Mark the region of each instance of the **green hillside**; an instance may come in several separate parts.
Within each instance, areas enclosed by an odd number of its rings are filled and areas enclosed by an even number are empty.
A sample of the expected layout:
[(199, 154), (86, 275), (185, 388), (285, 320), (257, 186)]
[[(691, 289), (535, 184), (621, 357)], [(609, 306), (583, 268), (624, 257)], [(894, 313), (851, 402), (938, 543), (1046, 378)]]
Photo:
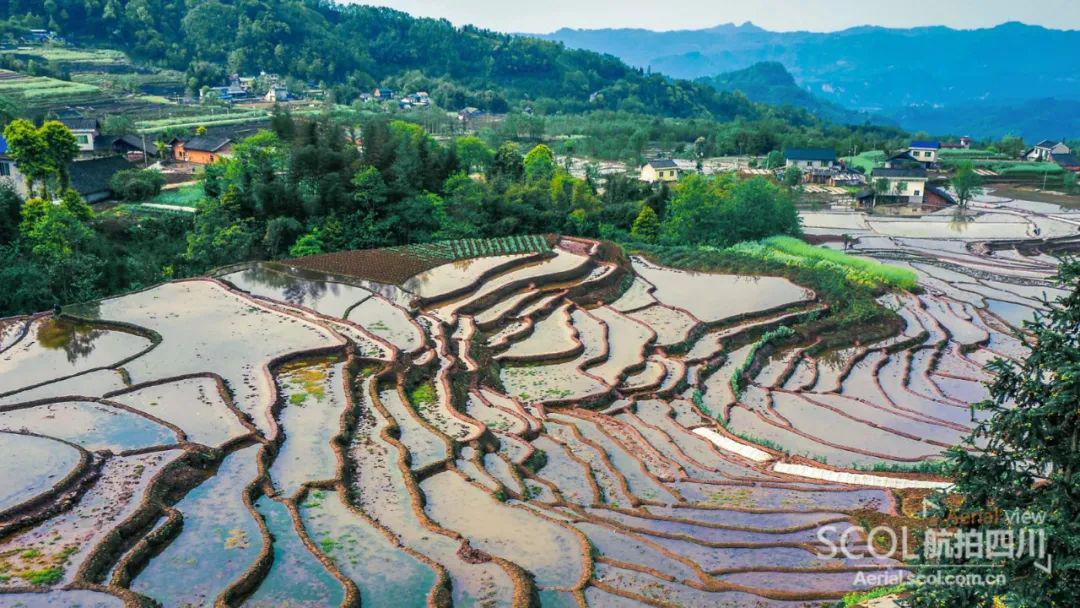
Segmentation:
[(186, 72), (189, 89), (222, 82), (228, 73), (277, 73), (303, 81), (327, 83), (338, 101), (348, 101), (378, 85), (428, 89), (439, 106), (457, 108), (469, 105), (500, 112), (527, 105), (544, 112), (602, 109), (674, 116), (755, 117), (759, 110), (742, 96), (718, 92), (704, 85), (650, 74), (628, 66), (613, 56), (565, 48), (558, 43), (491, 32), (471, 27), (458, 28), (443, 20), (417, 19), (396, 10), (312, 0), (208, 0), (201, 2), (176, 2), (172, 0), (110, 0), (103, 5), (82, 0), (14, 0), (0, 4), (0, 16), (9, 40), (23, 27), (50, 27), (71, 41), (124, 50), (137, 60)]

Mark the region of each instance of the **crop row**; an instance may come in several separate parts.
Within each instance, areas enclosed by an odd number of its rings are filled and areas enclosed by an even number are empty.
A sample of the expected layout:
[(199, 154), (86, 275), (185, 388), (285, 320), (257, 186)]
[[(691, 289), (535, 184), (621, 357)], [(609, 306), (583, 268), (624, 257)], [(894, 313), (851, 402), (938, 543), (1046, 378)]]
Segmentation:
[(187, 128), (199, 126), (216, 126), (238, 124), (263, 120), (269, 116), (265, 110), (249, 110), (224, 113), (195, 115), (151, 120), (137, 121), (136, 126), (137, 130), (144, 133), (152, 133), (174, 128)]
[(75, 96), (100, 93), (100, 89), (92, 85), (69, 82), (46, 77), (28, 77), (26, 78), (11, 78), (0, 80), (0, 95), (10, 96), (19, 95), (28, 99), (44, 99), (59, 97)]
[(453, 261), (478, 257), (530, 253), (541, 253), (550, 251), (550, 246), (544, 236), (534, 235), (525, 235), (482, 239), (459, 239), (395, 248), (428, 260), (436, 260)]

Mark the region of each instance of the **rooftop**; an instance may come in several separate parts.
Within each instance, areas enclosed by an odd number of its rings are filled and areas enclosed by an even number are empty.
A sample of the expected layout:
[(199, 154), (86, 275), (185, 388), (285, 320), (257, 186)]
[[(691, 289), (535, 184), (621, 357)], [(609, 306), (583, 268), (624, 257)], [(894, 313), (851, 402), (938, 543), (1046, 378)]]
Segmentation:
[(835, 161), (837, 157), (835, 150), (824, 148), (794, 148), (785, 151), (785, 159), (797, 161), (809, 161), (822, 160)]
[(939, 141), (932, 141), (919, 140), (915, 141), (912, 141), (909, 148), (916, 149), (938, 149), (942, 146)]
[(1052, 161), (1063, 167), (1073, 167), (1080, 166), (1080, 159), (1079, 161), (1073, 153), (1053, 153), (1051, 155)]
[(64, 118), (59, 121), (73, 131), (93, 131), (98, 129), (98, 122), (96, 119), (88, 118)]
[(104, 191), (109, 189), (109, 182), (113, 175), (119, 171), (134, 168), (121, 156), (111, 156), (73, 162), (68, 165), (71, 186), (80, 194), (84, 196), (90, 194)]
[(211, 152), (216, 152), (231, 142), (230, 138), (218, 136), (212, 136), (204, 135), (192, 139), (183, 143), (186, 150), (193, 150)]
[(677, 164), (674, 160), (668, 159), (656, 159), (648, 161), (647, 165), (655, 169), (661, 169), (678, 168)]
[(922, 168), (886, 168), (880, 167), (873, 169), (871, 176), (875, 178), (902, 178), (927, 179), (927, 171)]

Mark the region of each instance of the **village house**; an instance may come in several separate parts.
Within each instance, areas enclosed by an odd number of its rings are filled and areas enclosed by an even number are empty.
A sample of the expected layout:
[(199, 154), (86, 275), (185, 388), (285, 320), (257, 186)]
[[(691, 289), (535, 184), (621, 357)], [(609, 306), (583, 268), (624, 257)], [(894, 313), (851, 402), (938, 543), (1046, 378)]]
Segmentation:
[(825, 183), (830, 186), (837, 187), (851, 187), (863, 185), (867, 182), (866, 174), (860, 172), (844, 168), (845, 169), (836, 170), (830, 173), (825, 179)]
[(640, 173), (640, 179), (646, 183), (665, 182), (673, 182), (678, 181), (680, 173), (680, 169), (676, 161), (669, 159), (654, 159), (646, 163), (642, 167)]
[(230, 85), (207, 87), (200, 91), (200, 101), (205, 101), (211, 93), (219, 100), (224, 101), (231, 101), (248, 98), (250, 95), (249, 90), (240, 83), (239, 79), (230, 80)]
[(94, 154), (95, 150), (95, 143), (96, 139), (100, 134), (98, 121), (94, 119), (82, 118), (63, 118), (59, 121), (66, 126), (72, 133), (75, 137), (80, 156), (90, 156)]
[(818, 168), (831, 168), (837, 166), (837, 158), (835, 150), (823, 148), (796, 148), (786, 150), (784, 155), (785, 159), (785, 167), (797, 167), (804, 170)]
[(926, 170), (922, 168), (900, 168), (881, 167), (871, 170), (871, 191), (879, 197), (884, 197), (901, 202), (906, 202), (912, 204), (922, 204), (925, 195), (928, 178)]
[[(76, 160), (68, 164), (68, 174), (71, 186), (88, 204), (107, 199), (113, 194), (109, 186), (110, 179), (119, 171), (132, 168), (131, 164), (121, 156), (112, 155), (104, 157)], [(14, 160), (8, 153), (7, 140), (0, 136), (0, 181), (7, 181), (21, 197), (26, 198), (32, 195), (27, 186), (25, 176), (19, 170)]]
[(172, 148), (174, 160), (204, 165), (213, 163), (220, 159), (229, 155), (231, 150), (231, 139), (226, 137), (210, 136), (199, 136), (185, 142), (178, 138), (169, 143)]
[(1057, 164), (1067, 171), (1080, 171), (1080, 160), (1071, 152), (1069, 153), (1055, 153), (1051, 154), (1051, 161)]
[(394, 99), (394, 93), (392, 89), (386, 88), (375, 88), (372, 94), (373, 98), (378, 101), (386, 101)]
[(972, 138), (967, 136), (963, 136), (956, 142), (945, 142), (941, 143), (941, 149), (970, 149), (972, 144)]
[(1054, 140), (1043, 140), (1036, 144), (1022, 155), (1024, 159), (1030, 161), (1053, 162), (1053, 154), (1069, 154), (1072, 152), (1070, 148), (1062, 142)]
[(290, 100), (289, 92), (286, 87), (280, 86), (271, 86), (264, 97), (264, 101), (272, 103), (278, 103)]
[(88, 203), (96, 203), (114, 196), (110, 184), (112, 177), (120, 171), (134, 168), (131, 164), (121, 156), (110, 156), (72, 162), (68, 166), (68, 171), (71, 187)]
[(926, 165), (934, 165), (938, 160), (938, 155), (941, 145), (939, 141), (912, 141), (908, 149), (908, 154), (915, 160)]
[(144, 135), (127, 134), (116, 138), (112, 142), (112, 148), (115, 153), (125, 156), (129, 161), (134, 162), (158, 158), (158, 152), (155, 144), (153, 138), (148, 138)]

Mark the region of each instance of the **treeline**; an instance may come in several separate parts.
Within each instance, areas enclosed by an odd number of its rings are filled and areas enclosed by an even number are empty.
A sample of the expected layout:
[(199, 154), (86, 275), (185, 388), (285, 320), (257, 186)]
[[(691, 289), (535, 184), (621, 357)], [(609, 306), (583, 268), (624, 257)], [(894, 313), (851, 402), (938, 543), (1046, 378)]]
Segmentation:
[[(597, 112), (581, 115), (529, 116), (532, 130), (561, 141), (554, 146), (557, 152), (610, 160), (622, 160), (637, 164), (652, 153), (689, 159), (725, 155), (765, 155), (772, 151), (801, 147), (823, 147), (835, 149), (842, 154), (871, 149), (900, 149), (910, 142), (908, 133), (899, 128), (870, 125), (842, 125), (825, 122), (804, 110), (788, 107), (768, 109), (757, 119), (741, 118), (723, 122), (705, 118), (665, 118), (618, 112)], [(487, 139), (520, 137), (528, 133), (500, 125), (484, 135)]]
[(707, 244), (721, 246), (777, 234), (799, 234), (798, 220), (790, 191), (760, 178), (742, 181), (732, 175), (711, 178), (692, 175), (675, 188), (645, 184), (625, 175), (575, 177), (557, 162), (549, 146), (539, 144), (526, 151), (509, 142), (493, 148), (473, 135), (439, 143), (414, 124), (373, 116), (358, 127), (327, 116), (302, 120), (279, 112), (268, 130), (235, 144), (232, 158), (207, 166), (202, 180), (205, 194), (193, 218), (112, 213), (98, 217), (68, 191), (63, 205), (21, 200), (10, 188), (0, 190), (0, 282), (11, 287), (0, 293), (0, 315), (34, 311), (150, 285), (159, 281), (203, 273), (214, 267), (251, 259), (282, 258), (339, 250), (369, 248), (446, 239), (544, 233), (561, 233), (647, 243)]
[(182, 2), (171, 0), (11, 0), (0, 4), (1, 30), (13, 36), (24, 27), (49, 27), (69, 39), (103, 45), (126, 51), (139, 60), (186, 72), (190, 89), (221, 83), (227, 74), (270, 72), (328, 86), (337, 101), (347, 102), (376, 85), (415, 82), (418, 73), (437, 101), (455, 109), (462, 104), (503, 112), (512, 105), (526, 104), (541, 112), (605, 109), (671, 116), (709, 115), (730, 120), (746, 107), (745, 99), (704, 85), (652, 75), (630, 67), (610, 55), (567, 49), (558, 43), (492, 32), (472, 27), (457, 28), (445, 20), (421, 19), (390, 9), (314, 0), (206, 0)]

